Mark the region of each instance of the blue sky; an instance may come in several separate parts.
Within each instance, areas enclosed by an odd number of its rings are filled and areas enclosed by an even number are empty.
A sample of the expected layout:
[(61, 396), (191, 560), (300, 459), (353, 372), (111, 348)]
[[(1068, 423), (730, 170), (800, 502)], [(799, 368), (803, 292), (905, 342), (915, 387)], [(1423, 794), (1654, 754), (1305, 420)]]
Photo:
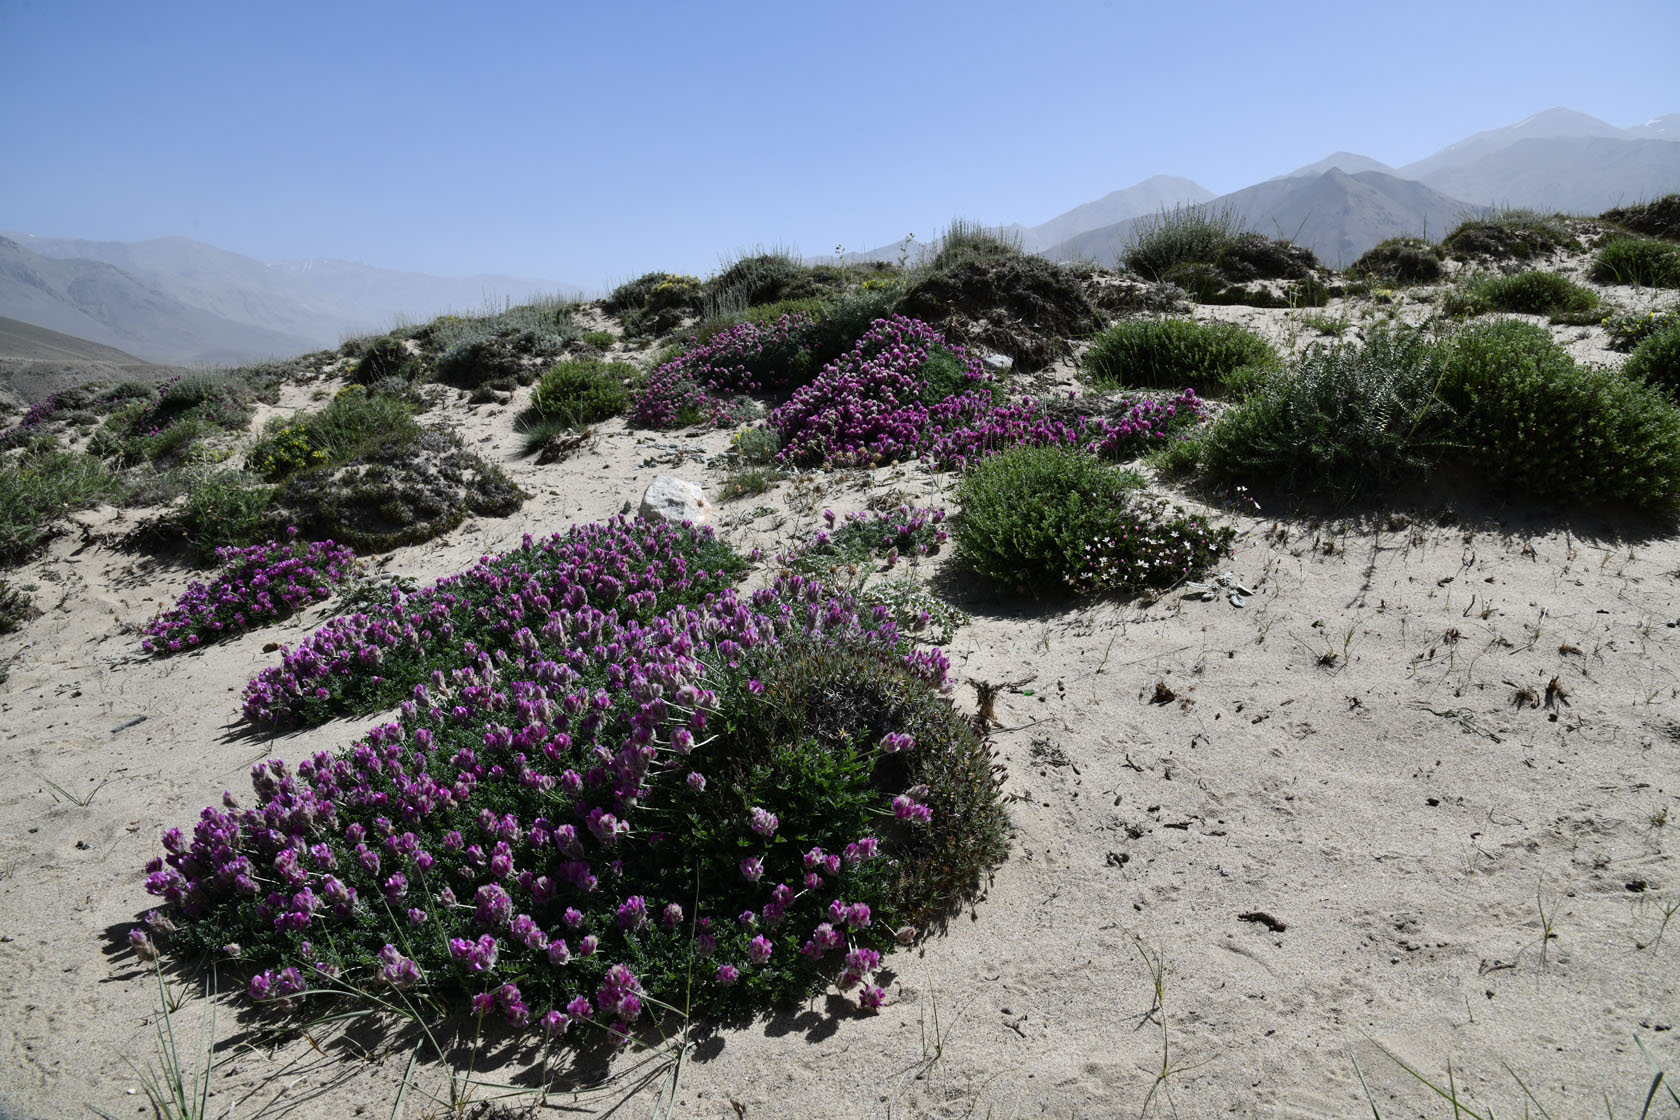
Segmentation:
[(740, 249), (781, 244), (814, 256), (934, 234), (954, 217), (1031, 224), (1154, 174), (1182, 175), (1222, 193), (1347, 149), (1400, 165), (1472, 133), (1560, 104), (1625, 127), (1680, 108), (1680, 2), (1528, 3), (1186, 3), (1056, 0), (1039, 3), (477, 3), (0, 1), (0, 230), (128, 241), (177, 233), (265, 260), (324, 255), (437, 274), (505, 273), (601, 287), (655, 268), (706, 274)]

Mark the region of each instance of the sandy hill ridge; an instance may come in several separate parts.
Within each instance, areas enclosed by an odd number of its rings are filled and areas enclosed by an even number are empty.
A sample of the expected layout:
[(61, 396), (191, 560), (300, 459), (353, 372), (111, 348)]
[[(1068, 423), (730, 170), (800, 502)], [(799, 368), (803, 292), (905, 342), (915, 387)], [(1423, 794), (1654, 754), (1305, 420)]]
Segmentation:
[[(299, 1120), (391, 1115), (405, 1077), (413, 1084), (397, 1116), (664, 1115), (712, 1118), (1050, 1116), (1442, 1117), (1443, 1103), (1387, 1055), (1503, 1114), (1516, 1114), (1529, 1091), (1554, 1115), (1637, 1115), (1653, 1073), (1637, 1044), (1680, 1077), (1680, 929), (1670, 922), (1680, 898), (1680, 540), (1671, 526), (1481, 491), (1454, 477), (1356, 515), (1187, 491), (1152, 474), (1147, 489), (1234, 530), (1233, 549), (1216, 567), (1249, 594), (1181, 587), (1136, 598), (1030, 601), (978, 587), (946, 550), (861, 573), (872, 584), (901, 573), (973, 616), (946, 642), (959, 713), (986, 721), (1013, 830), (1007, 857), (954, 919), (886, 955), (877, 1014), (835, 990), (747, 1022), (703, 1023), (677, 1072), (669, 1050), (553, 1052), (462, 1020), (442, 1061), (400, 1024), (329, 1023), (301, 1034), (245, 1002), (237, 965), (220, 976), (208, 1115)], [(0, 650), (0, 1114), (46, 1118), (146, 1112), (135, 1068), (157, 1060), (158, 983), (128, 941), (153, 899), (141, 885), (164, 828), (189, 826), (227, 790), (249, 805), (252, 764), (340, 750), (392, 712), (337, 719), (306, 730), (256, 734), (238, 715), (243, 686), (348, 603), (335, 599), (197, 653), (146, 657), (138, 630), (203, 575), (172, 554), (135, 551), (131, 530), (163, 510), (103, 505), (69, 514), (45, 549), (5, 575), (38, 610)], [(503, 470), (529, 496), (513, 516), (472, 515), (441, 536), (368, 556), (368, 576), (428, 583), (535, 537), (615, 516), (661, 474), (702, 486), (720, 536), (756, 561), (747, 586), (771, 580), (780, 554), (851, 512), (906, 503), (954, 508), (956, 475), (919, 464), (796, 471), (731, 499), (742, 427), (647, 430), (610, 418), (545, 462), (518, 427), (533, 387), (421, 385), (422, 419)], [(1287, 355), (1432, 321), (1476, 266), (1448, 259), (1443, 281), (1394, 289), (1350, 286), (1318, 308), (1179, 305), (1178, 315), (1248, 327)], [(268, 419), (297, 420), (350, 389), (361, 346), (294, 361), (243, 428), (206, 445), (236, 465)], [(1603, 224), (1579, 224), (1588, 243), (1538, 260), (1631, 316), (1672, 307), (1673, 292), (1591, 283), (1586, 272)], [(627, 338), (623, 318), (588, 304), (566, 349), (651, 368), (660, 345)], [(1074, 340), (1063, 359), (1005, 382), (1012, 394), (1093, 399), (1086, 341)], [(200, 1071), (201, 973), (165, 971), (182, 1062)], [(1601, 324), (1522, 315), (1580, 360), (1614, 368), (1625, 360)], [(0, 342), (95, 362), (125, 357), (0, 322)], [(1392, 175), (1330, 171), (1306, 181), (1328, 191), (1392, 196)], [(1118, 301), (1163, 295), (1133, 279), (1096, 274), (1089, 290)], [(482, 1082), (521, 1087), (523, 1097), (472, 1084), (468, 1109), (446, 1105), (469, 1071)], [(419, 332), (396, 347), (409, 358), (429, 354)], [(80, 448), (91, 436), (72, 422), (59, 434)]]

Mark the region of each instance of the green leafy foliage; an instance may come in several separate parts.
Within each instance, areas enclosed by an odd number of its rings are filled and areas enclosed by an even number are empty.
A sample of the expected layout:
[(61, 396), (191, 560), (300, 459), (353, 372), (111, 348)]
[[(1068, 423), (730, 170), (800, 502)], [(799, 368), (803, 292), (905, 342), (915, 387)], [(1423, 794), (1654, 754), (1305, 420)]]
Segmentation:
[(420, 374), (420, 364), (400, 339), (388, 336), (373, 340), (363, 352), (352, 371), (351, 380), (358, 385), (369, 386), (390, 378), (412, 379)]
[(1053, 447), (1018, 447), (981, 460), (962, 477), (956, 496), (962, 510), (951, 531), (959, 564), (1008, 592), (1019, 592), (1036, 597), (1065, 591), (1082, 566), (1086, 545), (1110, 533), (1143, 479), (1134, 473), (1122, 472), (1082, 452)]
[(1443, 369), (1438, 351), (1420, 331), (1398, 329), (1374, 333), (1364, 345), (1314, 346), (1292, 369), (1263, 383), (1253, 395), (1223, 415), (1200, 436), (1168, 449), (1166, 462), (1175, 469), (1199, 468), (1204, 477), (1218, 485), (1266, 486), (1280, 491), (1327, 496), (1339, 502), (1370, 495), (1422, 473), (1438, 459), (1446, 412), (1434, 394)]
[(1651, 287), (1680, 288), (1680, 246), (1672, 242), (1653, 238), (1632, 238), (1621, 237), (1611, 239), (1601, 246), (1594, 257), (1591, 273), (1593, 279), (1606, 283)]
[(637, 369), (627, 363), (607, 362), (597, 358), (580, 358), (556, 363), (537, 383), (533, 390), (530, 407), (538, 417), (577, 428), (605, 420), (624, 412), (630, 398), (627, 381), (637, 377)]
[(1670, 324), (1646, 337), (1635, 347), (1622, 367), (1623, 375), (1659, 387), (1673, 399), (1680, 399), (1680, 318), (1671, 317)]
[(1536, 315), (1557, 315), (1594, 311), (1599, 304), (1596, 293), (1554, 272), (1529, 270), (1512, 274), (1490, 276), (1473, 283), (1468, 294), (1470, 306), (1477, 309)]
[(394, 439), (412, 439), (420, 430), (411, 405), (401, 398), (354, 385), (341, 390), (325, 408), (272, 422), (264, 435), (247, 451), (247, 468), (268, 482), (278, 482), (304, 471), (340, 466)]
[(1095, 338), (1084, 362), (1094, 384), (1103, 386), (1173, 388), (1191, 387), (1202, 393), (1219, 393), (1234, 374), (1246, 367), (1275, 366), (1280, 359), (1270, 345), (1252, 332), (1235, 324), (1174, 318), (1122, 320)]
[(1519, 487), (1542, 498), (1579, 503), (1618, 502), (1653, 510), (1669, 510), (1680, 497), (1680, 416), (1662, 390), (1628, 379), (1617, 371), (1579, 366), (1541, 327), (1510, 319), (1469, 328), (1449, 342), (1442, 393), (1456, 414), (1452, 438), (1470, 464), (1497, 484)]

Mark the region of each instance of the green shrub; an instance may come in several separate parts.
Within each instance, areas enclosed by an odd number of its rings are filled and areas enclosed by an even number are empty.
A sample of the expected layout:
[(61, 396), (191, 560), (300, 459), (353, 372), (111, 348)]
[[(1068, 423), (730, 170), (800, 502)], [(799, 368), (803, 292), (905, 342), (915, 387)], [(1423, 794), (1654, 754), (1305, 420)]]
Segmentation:
[(1606, 283), (1652, 287), (1680, 288), (1680, 246), (1668, 241), (1648, 238), (1619, 238), (1611, 239), (1601, 246), (1595, 255), (1590, 274), (1593, 279)]
[(327, 406), (314, 412), (298, 415), (286, 421), (273, 421), (265, 435), (247, 451), (247, 468), (267, 481), (278, 482), (306, 470), (340, 466), (393, 439), (412, 438), (420, 430), (412, 414), (413, 408), (407, 401), (352, 385), (339, 392)]
[(1579, 249), (1581, 244), (1556, 217), (1547, 217), (1526, 209), (1495, 210), (1463, 222), (1443, 239), (1440, 247), (1458, 260), (1477, 258), (1503, 260), (1526, 260), (1564, 248)]
[(1084, 361), (1094, 384), (1102, 386), (1172, 388), (1191, 387), (1202, 393), (1218, 393), (1235, 371), (1248, 367), (1277, 365), (1276, 352), (1263, 339), (1236, 324), (1172, 318), (1123, 320), (1096, 337)]
[(1371, 280), (1394, 284), (1430, 283), (1440, 279), (1443, 274), (1442, 261), (1445, 254), (1440, 246), (1419, 238), (1402, 237), (1385, 240), (1363, 254), (1348, 270), (1351, 275)]
[(1165, 461), (1177, 471), (1199, 468), (1204, 478), (1218, 485), (1244, 485), (1346, 501), (1375, 493), (1423, 473), (1439, 459), (1447, 418), (1435, 392), (1443, 367), (1437, 348), (1418, 330), (1400, 329), (1375, 332), (1363, 345), (1315, 346), (1289, 370), (1262, 383), (1249, 398), (1221, 416), (1199, 436), (1168, 448)]
[(162, 541), (178, 540), (184, 542), (196, 562), (206, 565), (216, 562), (218, 548), (251, 544), (279, 531), (270, 522), (269, 507), (274, 488), (245, 472), (224, 468), (206, 468), (192, 473), (183, 505), (167, 514), (160, 525), (151, 527), (150, 535)]
[(1680, 193), (1672, 193), (1654, 201), (1609, 210), (1600, 215), (1602, 220), (1612, 222), (1632, 231), (1650, 237), (1659, 237), (1674, 241), (1680, 241)]
[(501, 469), (469, 451), (454, 434), (423, 427), (411, 435), (393, 438), (336, 469), (310, 471), (289, 478), (274, 497), (283, 520), (313, 539), (331, 539), (365, 552), (378, 552), (430, 540), (457, 527), (469, 514), (504, 517), (518, 510), (526, 496)]
[(436, 361), (435, 380), (459, 389), (471, 390), (498, 385), (509, 388), (518, 383), (524, 372), (525, 367), (514, 347), (506, 340), (486, 334), (462, 339), (450, 345)]
[(1526, 271), (1513, 274), (1490, 276), (1474, 283), (1470, 288), (1469, 297), (1473, 305), (1490, 310), (1524, 314), (1549, 315), (1589, 312), (1598, 306), (1597, 294), (1556, 273), (1541, 271)]
[(704, 318), (737, 315), (751, 308), (787, 300), (809, 299), (837, 290), (844, 282), (832, 268), (820, 277), (796, 258), (781, 250), (746, 255), (729, 265), (705, 283), (700, 293), (700, 310)]
[(1640, 380), (1663, 389), (1672, 399), (1680, 399), (1680, 319), (1676, 319), (1664, 329), (1654, 332), (1638, 344), (1622, 367), (1623, 376)]
[(366, 387), (390, 378), (412, 379), (419, 373), (419, 364), (400, 340), (388, 336), (376, 339), (364, 350), (351, 375), (351, 381)]
[(4, 579), (0, 579), (0, 634), (7, 634), (18, 630), (36, 615), (31, 597), (27, 592)]
[(15, 565), (28, 559), (58, 531), (55, 524), (63, 515), (106, 501), (118, 499), (124, 490), (120, 479), (95, 455), (51, 450), (43, 454), (9, 458), (0, 463), (0, 565)]
[(1442, 394), (1455, 411), (1454, 439), (1471, 465), (1495, 483), (1517, 487), (1549, 500), (1588, 502), (1621, 502), (1653, 510), (1670, 509), (1680, 497), (1680, 415), (1662, 390), (1629, 379), (1616, 371), (1578, 365), (1540, 326), (1508, 319), (1466, 329), (1449, 342)]
[(1680, 325), (1680, 306), (1661, 312), (1654, 310), (1643, 313), (1629, 313), (1613, 314), (1600, 321), (1609, 338), (1610, 349), (1620, 352), (1630, 352), (1641, 342), (1655, 333)]
[(1253, 232), (1241, 232), (1220, 248), (1211, 262), (1218, 273), (1230, 282), (1240, 283), (1256, 280), (1302, 280), (1320, 267), (1311, 249)]
[(1150, 280), (1163, 280), (1174, 265), (1197, 262), (1212, 265), (1220, 255), (1244, 230), (1242, 218), (1230, 207), (1218, 208), (1202, 205), (1177, 205), (1169, 210), (1164, 208), (1154, 216), (1139, 219), (1134, 226), (1131, 243), (1122, 258), (1126, 268)]
[(609, 349), (617, 342), (617, 337), (609, 331), (601, 330), (584, 332), (581, 338), (585, 344), (598, 351), (604, 351)]
[(1050, 446), (1014, 448), (981, 460), (962, 477), (956, 496), (962, 510), (951, 531), (958, 561), (966, 568), (1007, 591), (1039, 596), (1065, 590), (1081, 570), (1087, 545), (1112, 532), (1132, 495), (1144, 482), (1136, 473), (1120, 471), (1083, 452)]
[(236, 371), (174, 377), (154, 387), (145, 387), (137, 398), (126, 395), (90, 441), (89, 451), (126, 467), (145, 462), (178, 463), (192, 460), (201, 438), (221, 432), (241, 432), (249, 423), (257, 396), (258, 378)]
[(543, 419), (580, 427), (606, 420), (623, 412), (630, 402), (626, 380), (637, 375), (635, 367), (625, 363), (610, 363), (594, 358), (581, 358), (561, 362), (552, 367), (537, 383), (532, 393), (531, 410)]

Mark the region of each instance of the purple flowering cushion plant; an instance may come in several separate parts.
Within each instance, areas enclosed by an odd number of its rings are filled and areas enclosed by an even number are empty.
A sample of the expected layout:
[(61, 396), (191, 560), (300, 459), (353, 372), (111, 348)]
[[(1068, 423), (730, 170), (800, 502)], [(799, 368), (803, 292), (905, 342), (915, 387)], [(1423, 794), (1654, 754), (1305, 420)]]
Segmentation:
[(724, 427), (737, 422), (744, 415), (741, 397), (777, 393), (803, 381), (809, 374), (812, 335), (819, 322), (816, 317), (802, 312), (791, 312), (766, 325), (748, 321), (727, 328), (651, 372), (630, 406), (630, 423), (638, 427), (665, 428), (701, 423)]
[[(603, 574), (588, 563), (547, 567), (548, 614), (534, 618), (528, 598), (508, 594), (475, 608), (508, 623), (493, 651), (467, 641), (414, 689), (397, 714), (342, 752), (253, 768), (254, 804), (205, 808), (192, 832), (169, 829), (146, 882), (178, 927), (166, 948), (212, 950), (234, 943), (253, 970), (251, 997), (286, 1006), (314, 992), (402, 992), (472, 1003), (474, 1012), (517, 1031), (628, 1036), (658, 1002), (681, 1005), (691, 982), (699, 1008), (746, 1011), (837, 983), (850, 988), (867, 979), (900, 925), (924, 923), (974, 889), (983, 870), (1002, 856), (1005, 826), (986, 750), (941, 695), (948, 667), (939, 650), (914, 650), (889, 623), (811, 580), (789, 575), (749, 597), (724, 588), (695, 603), (678, 602), (622, 616), (620, 595), (589, 601)], [(647, 542), (621, 521), (583, 531), (577, 544)], [(526, 574), (535, 544), (474, 569), (500, 573), (511, 556)], [(342, 673), (375, 676), (384, 666), (350, 660)]]
[(313, 542), (300, 539), (294, 526), (285, 542), (269, 541), (245, 548), (225, 547), (216, 550), (223, 567), (209, 583), (193, 581), (175, 604), (146, 625), (141, 647), (149, 652), (165, 655), (216, 641), (280, 620), (332, 594), (331, 588), (348, 581), (358, 563), (352, 550), (329, 541)]

